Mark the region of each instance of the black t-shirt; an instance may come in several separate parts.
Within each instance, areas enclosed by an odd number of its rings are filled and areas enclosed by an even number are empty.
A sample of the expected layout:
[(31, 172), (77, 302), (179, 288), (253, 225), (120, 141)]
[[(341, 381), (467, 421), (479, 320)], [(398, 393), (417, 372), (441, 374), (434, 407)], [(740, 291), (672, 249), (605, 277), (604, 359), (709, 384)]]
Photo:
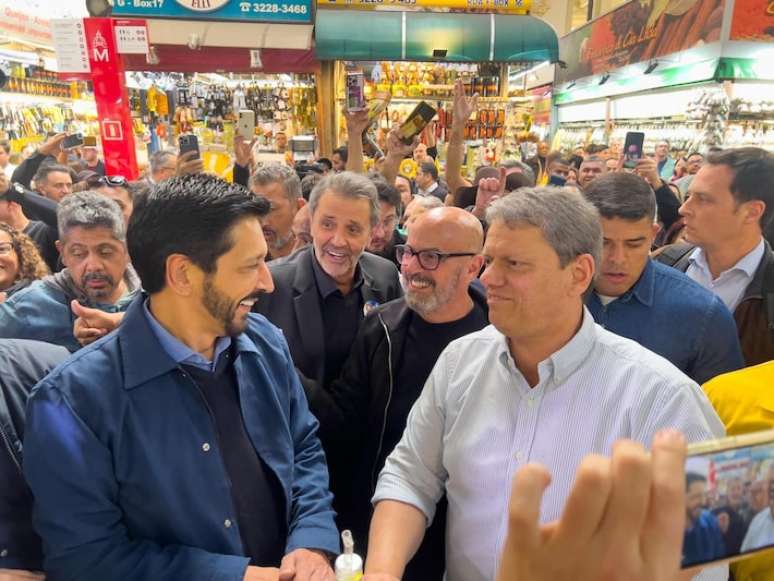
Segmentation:
[(57, 234), (56, 229), (40, 221), (31, 220), (23, 232), (31, 238), (36, 245), (44, 261), (45, 261), (52, 273), (57, 271), (59, 256), (55, 243), (57, 239)]
[(421, 393), (425, 383), (441, 353), (451, 341), (463, 336), (483, 329), (488, 323), (487, 314), (481, 306), (475, 303), (473, 309), (463, 318), (453, 322), (436, 324), (428, 323), (416, 313), (411, 314), (407, 333), (393, 387), (392, 399), (388, 410), (382, 457), (378, 459), (380, 470), (388, 456), (400, 440), (405, 429), (408, 415), (414, 403)]

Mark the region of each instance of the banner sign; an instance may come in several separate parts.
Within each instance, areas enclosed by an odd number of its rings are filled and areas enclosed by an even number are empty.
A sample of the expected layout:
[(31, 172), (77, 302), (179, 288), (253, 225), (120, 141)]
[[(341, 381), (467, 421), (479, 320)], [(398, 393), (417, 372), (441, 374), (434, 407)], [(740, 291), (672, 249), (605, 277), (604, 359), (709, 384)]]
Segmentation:
[(402, 10), (413, 9), (427, 9), (472, 12), (491, 12), (517, 14), (525, 14), (529, 13), (533, 0), (318, 0), (317, 7), (326, 7), (354, 9), (380, 9), (393, 8)]
[(51, 29), (49, 20), (27, 14), (13, 7), (23, 4), (21, 3), (0, 0), (0, 33), (7, 35), (12, 39), (25, 40), (51, 46), (53, 42)]
[(734, 7), (730, 38), (732, 40), (766, 42), (774, 42), (774, 0), (736, 0)]
[(252, 2), (237, 0), (114, 0), (112, 15), (152, 18), (198, 19), (207, 20), (263, 21), (289, 23), (311, 23), (312, 13), (311, 0), (265, 0), (258, 2)]
[(700, 43), (712, 43), (720, 40), (724, 6), (725, 0), (655, 0), (653, 5), (634, 0), (560, 39), (560, 58), (568, 67), (557, 69), (557, 82), (562, 83), (588, 76), (597, 75), (632, 64), (686, 50)]

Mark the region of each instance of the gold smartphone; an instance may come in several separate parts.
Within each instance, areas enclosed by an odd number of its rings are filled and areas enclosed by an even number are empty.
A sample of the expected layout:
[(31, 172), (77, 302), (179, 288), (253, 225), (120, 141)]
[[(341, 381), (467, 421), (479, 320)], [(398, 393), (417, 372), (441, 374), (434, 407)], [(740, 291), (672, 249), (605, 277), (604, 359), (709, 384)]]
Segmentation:
[(683, 568), (691, 568), (716, 562), (734, 560), (759, 552), (774, 548), (774, 430), (770, 430), (689, 445), (686, 466), (686, 526), (683, 545)]

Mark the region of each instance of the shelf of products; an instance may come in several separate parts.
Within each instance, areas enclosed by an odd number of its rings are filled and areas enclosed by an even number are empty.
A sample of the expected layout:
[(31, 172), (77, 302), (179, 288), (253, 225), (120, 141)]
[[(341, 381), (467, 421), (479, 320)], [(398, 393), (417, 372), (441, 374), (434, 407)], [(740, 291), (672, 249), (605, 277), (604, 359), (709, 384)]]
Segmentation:
[(78, 99), (86, 89), (85, 83), (75, 83), (59, 81), (55, 73), (36, 66), (27, 66), (20, 64), (14, 64), (10, 68), (7, 84), (3, 87), (3, 92), (68, 99)]

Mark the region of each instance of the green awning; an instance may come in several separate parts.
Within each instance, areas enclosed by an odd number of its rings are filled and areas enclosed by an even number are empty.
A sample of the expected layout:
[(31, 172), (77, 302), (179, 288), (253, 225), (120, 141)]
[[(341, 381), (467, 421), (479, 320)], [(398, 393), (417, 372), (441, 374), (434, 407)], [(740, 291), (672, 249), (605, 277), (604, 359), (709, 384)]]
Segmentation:
[[(315, 29), (315, 52), (318, 60), (349, 60), (358, 61), (389, 60), (467, 62), (481, 62), (488, 61), (505, 62), (558, 61), (558, 39), (552, 27), (538, 18), (531, 16), (449, 13), (335, 10), (317, 9)], [(439, 57), (439, 51), (445, 51), (445, 56)]]

